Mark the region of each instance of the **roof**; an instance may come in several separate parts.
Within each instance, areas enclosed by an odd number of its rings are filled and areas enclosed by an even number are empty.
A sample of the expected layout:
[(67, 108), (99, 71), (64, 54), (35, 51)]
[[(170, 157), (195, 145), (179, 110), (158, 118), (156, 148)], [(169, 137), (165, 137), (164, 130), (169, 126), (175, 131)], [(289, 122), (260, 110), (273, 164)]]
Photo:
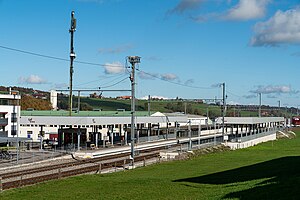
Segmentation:
[[(81, 111), (78, 113), (73, 111), (72, 114), (72, 116), (131, 116), (131, 111)], [(34, 110), (32, 111), (27, 111), (23, 110), (22, 112), (21, 110), (21, 116), (69, 116), (69, 111), (64, 110), (54, 111), (49, 110), (39, 111)], [(135, 114), (137, 116), (148, 116), (148, 111), (136, 111)]]
[(198, 115), (194, 115), (190, 114), (188, 115), (187, 115), (189, 119), (194, 118), (198, 118), (196, 119), (203, 118), (208, 118), (206, 116)]
[[(277, 122), (284, 122), (284, 118), (282, 117), (225, 117), (224, 120), (224, 124), (258, 124), (262, 123)], [(222, 122), (222, 117), (220, 117), (216, 119), (216, 123), (221, 124)]]

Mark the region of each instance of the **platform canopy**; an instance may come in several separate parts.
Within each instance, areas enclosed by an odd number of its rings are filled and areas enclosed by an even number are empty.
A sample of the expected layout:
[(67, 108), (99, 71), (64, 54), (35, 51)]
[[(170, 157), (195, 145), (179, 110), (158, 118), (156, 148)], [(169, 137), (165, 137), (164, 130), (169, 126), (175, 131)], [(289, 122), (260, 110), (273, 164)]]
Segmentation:
[[(225, 117), (224, 120), (224, 124), (260, 124), (264, 123), (279, 122), (284, 122), (284, 118), (282, 117)], [(218, 124), (222, 124), (222, 117), (220, 117), (216, 119), (216, 123)]]

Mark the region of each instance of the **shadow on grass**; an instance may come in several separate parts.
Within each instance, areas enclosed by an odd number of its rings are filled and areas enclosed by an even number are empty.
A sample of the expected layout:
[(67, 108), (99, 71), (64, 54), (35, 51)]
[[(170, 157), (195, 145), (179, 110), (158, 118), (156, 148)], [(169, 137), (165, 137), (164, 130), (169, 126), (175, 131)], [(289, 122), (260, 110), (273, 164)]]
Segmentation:
[(293, 157), (285, 157), (272, 160), (252, 165), (230, 170), (202, 176), (176, 180), (173, 182), (187, 182), (203, 184), (215, 184), (219, 185), (224, 184), (231, 184), (249, 181), (263, 179), (268, 179), (257, 184), (253, 187), (249, 187), (248, 189), (235, 192), (231, 192), (225, 195), (223, 198), (254, 199), (300, 199), (300, 156), (295, 156)]

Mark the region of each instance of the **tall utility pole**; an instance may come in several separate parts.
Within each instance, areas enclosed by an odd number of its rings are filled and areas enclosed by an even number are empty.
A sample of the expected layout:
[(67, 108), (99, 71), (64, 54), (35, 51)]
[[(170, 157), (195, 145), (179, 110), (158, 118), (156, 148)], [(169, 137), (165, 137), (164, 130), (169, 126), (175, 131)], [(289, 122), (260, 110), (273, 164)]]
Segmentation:
[(80, 91), (78, 91), (78, 105), (77, 112), (79, 115), (80, 107)]
[(222, 108), (222, 134), (224, 140), (225, 131), (225, 127), (224, 124), (225, 120), (226, 110), (225, 112), (226, 106), (226, 94), (225, 83), (223, 83), (221, 84), (222, 88), (222, 94), (223, 98), (222, 99), (223, 103)]
[(75, 12), (73, 10), (71, 13), (71, 26), (69, 30), (69, 31), (71, 35), (70, 53), (70, 83), (69, 90), (70, 88), (69, 99), (69, 116), (73, 115), (72, 114), (72, 99), (73, 79), (73, 63), (76, 56), (74, 50), (73, 41), (74, 33), (76, 30), (76, 19), (74, 17)]
[(131, 88), (131, 153), (132, 165), (134, 162), (134, 152), (135, 134), (135, 83), (135, 64), (140, 63), (140, 57), (136, 56), (128, 56), (127, 58), (129, 63), (130, 63), (132, 67), (131, 76), (130, 74)]
[(151, 111), (150, 107), (151, 99), (150, 95), (148, 95), (148, 114), (150, 117)]
[(280, 111), (281, 105), (281, 101), (279, 99), (278, 104), (278, 114), (280, 117)]
[(192, 143), (191, 136), (192, 138), (191, 133), (191, 120), (189, 120), (188, 123), (188, 133), (189, 141), (188, 150), (191, 151), (192, 149)]
[(259, 111), (258, 116), (261, 117), (261, 113), (262, 99), (262, 93), (259, 93)]

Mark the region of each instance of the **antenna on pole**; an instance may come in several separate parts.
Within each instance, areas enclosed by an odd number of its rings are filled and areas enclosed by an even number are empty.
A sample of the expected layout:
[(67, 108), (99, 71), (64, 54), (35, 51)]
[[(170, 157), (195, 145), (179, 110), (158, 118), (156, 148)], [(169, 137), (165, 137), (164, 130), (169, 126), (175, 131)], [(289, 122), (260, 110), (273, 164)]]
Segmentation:
[(76, 56), (74, 50), (73, 41), (74, 33), (76, 30), (76, 20), (74, 16), (75, 12), (73, 10), (71, 13), (71, 26), (69, 30), (69, 31), (71, 35), (70, 53), (70, 83), (69, 87), (70, 91), (69, 96), (69, 116), (73, 115), (72, 114), (72, 98), (73, 80), (73, 71), (74, 73), (73, 67), (73, 63)]
[(135, 133), (135, 83), (135, 65), (138, 63), (140, 63), (140, 57), (138, 56), (128, 56), (127, 58), (129, 63), (131, 64), (132, 70), (130, 75), (131, 87), (131, 151), (132, 167), (134, 164), (134, 154)]

